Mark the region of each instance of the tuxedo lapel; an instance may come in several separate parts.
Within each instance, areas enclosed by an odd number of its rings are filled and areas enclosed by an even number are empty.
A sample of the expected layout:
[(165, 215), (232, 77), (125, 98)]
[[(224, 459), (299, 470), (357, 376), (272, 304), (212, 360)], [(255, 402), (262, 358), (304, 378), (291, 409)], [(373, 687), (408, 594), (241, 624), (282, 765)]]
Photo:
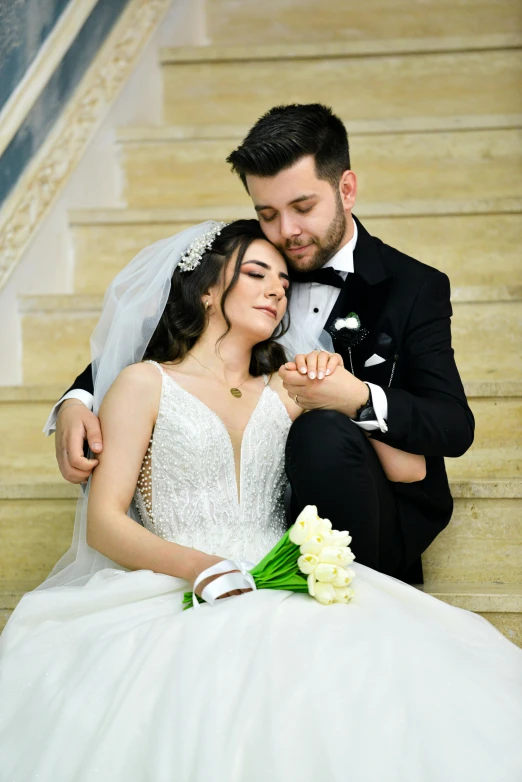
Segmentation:
[[(370, 354), (370, 348), (375, 339), (375, 328), (388, 297), (393, 277), (387, 274), (380, 258), (379, 249), (379, 242), (371, 237), (355, 217), (358, 229), (358, 238), (354, 253), (354, 273), (348, 275), (324, 328), (328, 333), (337, 318), (345, 317), (352, 311), (358, 315), (362, 326), (371, 333), (359, 344), (351, 348), (353, 366), (356, 375), (360, 374), (366, 357)], [(337, 345), (334, 337), (334, 345), (341, 354), (347, 352)]]

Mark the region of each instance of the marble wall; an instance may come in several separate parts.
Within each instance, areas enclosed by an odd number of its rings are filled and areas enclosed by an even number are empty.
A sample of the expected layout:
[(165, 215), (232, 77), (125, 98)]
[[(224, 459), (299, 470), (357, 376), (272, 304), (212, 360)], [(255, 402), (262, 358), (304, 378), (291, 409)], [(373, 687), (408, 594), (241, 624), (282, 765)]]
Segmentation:
[[(61, 112), (129, 0), (99, 0), (70, 46), (58, 67), (0, 158), (0, 206), (16, 183), (28, 162), (40, 147), (53, 125), (55, 119)], [(25, 70), (37, 53), (38, 47), (49, 33), (60, 13), (67, 4), (65, 0), (0, 0), (0, 70), (4, 101), (8, 97), (10, 89), (3, 82), (9, 82), (11, 91), (23, 76)], [(7, 76), (4, 80), (4, 69)]]
[(54, 26), (60, 15), (70, 0), (0, 0), (0, 110), (21, 80), (38, 53), (41, 46)]

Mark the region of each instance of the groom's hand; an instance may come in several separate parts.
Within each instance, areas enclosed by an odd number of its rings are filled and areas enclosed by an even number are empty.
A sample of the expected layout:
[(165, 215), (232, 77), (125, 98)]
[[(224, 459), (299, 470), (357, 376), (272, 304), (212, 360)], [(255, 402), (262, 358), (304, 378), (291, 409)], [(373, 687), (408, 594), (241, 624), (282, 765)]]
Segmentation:
[(83, 453), (84, 441), (87, 440), (92, 451), (98, 453), (102, 451), (102, 437), (98, 418), (82, 403), (71, 399), (63, 402), (59, 409), (56, 424), (55, 444), (56, 456), (61, 473), (67, 481), (76, 484), (86, 482), (97, 465), (99, 460), (86, 458)]
[(289, 363), (279, 368), (279, 375), (288, 394), (297, 404), (305, 410), (322, 409), (334, 409), (352, 418), (356, 416), (356, 411), (368, 401), (369, 393), (368, 386), (342, 367), (337, 367), (336, 371), (324, 379), (312, 378), (294, 368)]

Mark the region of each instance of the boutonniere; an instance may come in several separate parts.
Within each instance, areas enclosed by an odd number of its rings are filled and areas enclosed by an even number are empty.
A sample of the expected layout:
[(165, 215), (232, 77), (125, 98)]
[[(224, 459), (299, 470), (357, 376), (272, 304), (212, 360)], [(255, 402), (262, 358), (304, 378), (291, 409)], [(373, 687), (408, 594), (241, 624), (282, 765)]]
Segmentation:
[(338, 339), (346, 347), (352, 347), (361, 343), (370, 332), (362, 326), (359, 316), (354, 312), (350, 312), (345, 318), (337, 318), (330, 329), (331, 336)]
[(355, 346), (361, 343), (368, 335), (369, 331), (362, 326), (360, 319), (355, 312), (351, 312), (344, 318), (337, 318), (329, 330), (333, 340), (335, 349), (340, 352), (343, 349), (348, 352), (350, 364), (350, 371), (355, 375), (351, 349)]

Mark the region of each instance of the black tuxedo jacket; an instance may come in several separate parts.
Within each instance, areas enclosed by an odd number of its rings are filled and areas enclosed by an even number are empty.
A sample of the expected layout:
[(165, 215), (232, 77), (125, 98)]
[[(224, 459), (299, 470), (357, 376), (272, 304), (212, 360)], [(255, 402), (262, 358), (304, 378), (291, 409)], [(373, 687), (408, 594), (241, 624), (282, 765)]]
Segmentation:
[[(446, 275), (399, 252), (368, 233), (357, 219), (358, 238), (354, 253), (354, 275), (349, 273), (325, 326), (328, 330), (337, 318), (356, 312), (369, 335), (350, 351), (355, 374), (360, 379), (380, 385), (386, 393), (388, 404), (387, 433), (375, 432), (371, 436), (400, 449), (425, 456), (427, 471), (424, 481), (407, 484), (393, 484), (406, 550), (406, 566), (414, 564), (421, 554), (450, 520), (453, 507), (443, 457), (461, 456), (473, 444), (474, 418), (468, 405), (451, 346), (450, 318), (452, 314), (449, 281)], [(70, 388), (81, 388), (93, 393), (92, 371), (89, 365)], [(374, 352), (386, 360), (366, 369), (364, 363)], [(350, 367), (349, 355), (337, 341), (336, 348), (343, 356), (345, 366)]]
[[(392, 483), (405, 542), (406, 567), (411, 566), (450, 520), (453, 508), (443, 457), (459, 457), (473, 443), (474, 421), (455, 362), (451, 341), (450, 318), (452, 314), (449, 279), (446, 275), (407, 256), (370, 235), (357, 219), (358, 237), (354, 253), (354, 274), (349, 274), (326, 324), (327, 330), (337, 318), (355, 312), (369, 333), (361, 343), (351, 348), (354, 373), (361, 379), (381, 386), (386, 393), (388, 405), (387, 433), (373, 432), (372, 437), (409, 452), (425, 455), (426, 460), (426, 478), (422, 481), (408, 484)], [(386, 360), (370, 367), (364, 367), (364, 362), (375, 353)], [(334, 340), (335, 347), (343, 356), (346, 367), (350, 367), (349, 357), (338, 341)]]

